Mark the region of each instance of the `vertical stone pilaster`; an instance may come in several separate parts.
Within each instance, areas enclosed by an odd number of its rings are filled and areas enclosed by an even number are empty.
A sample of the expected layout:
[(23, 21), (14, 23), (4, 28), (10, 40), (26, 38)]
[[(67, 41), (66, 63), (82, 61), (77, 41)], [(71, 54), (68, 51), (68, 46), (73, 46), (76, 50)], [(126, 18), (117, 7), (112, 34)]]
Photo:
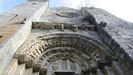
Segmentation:
[[(10, 35), (0, 35), (4, 37), (1, 38), (4, 38), (0, 44), (0, 60), (1, 58), (0, 64), (3, 64), (1, 65), (0, 66), (0, 75), (5, 75), (7, 73), (6, 70), (9, 65), (10, 62), (14, 54), (17, 50), (24, 42), (27, 38), (30, 33), (32, 24), (32, 21), (38, 21), (44, 12), (45, 10), (48, 6), (47, 2), (28, 2), (21, 4), (9, 11), (5, 13), (1, 14), (0, 15), (1, 16), (0, 23), (1, 25), (2, 23), (3, 27), (0, 27), (0, 33), (4, 33), (3, 34), (6, 32), (10, 33)], [(11, 29), (17, 28), (15, 30), (11, 32)], [(1, 29), (5, 29), (5, 31), (2, 31)], [(10, 28), (10, 29), (7, 28), (11, 27)]]

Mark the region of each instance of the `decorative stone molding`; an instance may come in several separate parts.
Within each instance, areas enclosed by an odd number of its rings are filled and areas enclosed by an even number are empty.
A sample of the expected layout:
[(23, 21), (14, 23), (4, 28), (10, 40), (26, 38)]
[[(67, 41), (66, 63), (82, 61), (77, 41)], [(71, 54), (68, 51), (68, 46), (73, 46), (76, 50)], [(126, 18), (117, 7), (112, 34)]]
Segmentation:
[(14, 57), (19, 59), (17, 60), (21, 63), (26, 63), (26, 66), (31, 67), (32, 65), (35, 69), (36, 70), (41, 70), (41, 68), (43, 68), (47, 69), (51, 63), (52, 63), (57, 60), (62, 59), (68, 59), (73, 60), (77, 63), (80, 64), (81, 67), (88, 67), (84, 65), (90, 63), (88, 62), (94, 60), (96, 55), (98, 55), (100, 59), (107, 60), (105, 59), (106, 55), (106, 54), (104, 50), (100, 44), (95, 40), (88, 38), (87, 37), (76, 34), (64, 34), (58, 33), (56, 34), (52, 34), (44, 36), (40, 36), (34, 40), (24, 44), (25, 45), (21, 46), (14, 56)]
[[(48, 30), (59, 29), (63, 30), (62, 31), (66, 29), (69, 29), (74, 31), (81, 30), (90, 30), (95, 31), (96, 27), (96, 25), (88, 24), (69, 24), (61, 23), (57, 23), (43, 22), (33, 22), (32, 28), (35, 29), (45, 30), (43, 29)], [(102, 26), (102, 23), (101, 25), (99, 24), (97, 25)]]

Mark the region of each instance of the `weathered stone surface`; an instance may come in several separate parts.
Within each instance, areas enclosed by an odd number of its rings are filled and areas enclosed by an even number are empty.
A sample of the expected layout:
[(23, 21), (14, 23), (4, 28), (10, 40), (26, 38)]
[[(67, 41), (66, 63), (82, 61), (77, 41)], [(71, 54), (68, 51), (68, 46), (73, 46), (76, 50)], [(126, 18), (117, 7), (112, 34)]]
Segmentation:
[[(84, 18), (81, 13), (80, 10), (74, 10), (76, 9), (61, 7), (63, 8), (48, 8), (41, 18), (40, 17), (40, 22), (49, 22), (58, 23), (62, 23), (75, 24), (85, 24), (88, 22), (83, 22), (83, 18)], [(67, 15), (69, 16), (66, 15), (65, 17), (61, 16), (60, 16), (57, 14), (62, 12), (69, 13), (73, 13), (78, 15), (76, 16), (74, 16), (70, 18), (66, 18), (71, 16)]]
[[(98, 23), (101, 23), (99, 22), (103, 21), (107, 23), (107, 26), (104, 28), (99, 28), (98, 33), (101, 37), (112, 50), (114, 50), (115, 53), (119, 55), (117, 56), (123, 59), (121, 60), (125, 61), (126, 58), (127, 62), (129, 62), (131, 63), (127, 65), (131, 65), (132, 65), (133, 61), (132, 59), (132, 55), (129, 54), (131, 53), (127, 53), (126, 50), (128, 49), (132, 49), (132, 43), (131, 38), (133, 37), (132, 34), (132, 30), (133, 28), (132, 23), (128, 22), (116, 17), (113, 15), (112, 15), (109, 13), (100, 9), (96, 8), (90, 9), (92, 8), (88, 9), (90, 8), (84, 8), (81, 10), (86, 10), (86, 12), (82, 13), (85, 14), (87, 14), (87, 10), (90, 13), (95, 17)], [(131, 66), (127, 66), (129, 67)], [(115, 46), (116, 45), (118, 46)], [(130, 59), (127, 59), (128, 58)]]
[(13, 75), (15, 72), (18, 66), (18, 62), (17, 59), (12, 59), (10, 63), (10, 64), (5, 72), (7, 72), (6, 75)]
[[(131, 66), (133, 66), (133, 32), (133, 28), (132, 23), (127, 22), (120, 19), (110, 14), (103, 10), (96, 8), (83, 8), (80, 10), (69, 8), (61, 7), (63, 8), (47, 8), (48, 4), (46, 0), (30, 0), (25, 3), (18, 6), (12, 10), (0, 15), (2, 17), (0, 20), (0, 74), (5, 75), (5, 71), (12, 57), (18, 59), (18, 69), (14, 72), (21, 75), (32, 74), (32, 67), (35, 72), (39, 71), (40, 75), (53, 75), (56, 71), (63, 72), (72, 72), (76, 75), (83, 73), (83, 75), (117, 75), (118, 73), (122, 75), (133, 75), (130, 74), (133, 70)], [(10, 73), (14, 67), (14, 65), (8, 72)], [(129, 74), (125, 74), (125, 72), (129, 72)], [(17, 65), (15, 62), (15, 66)], [(113, 62), (116, 61), (116, 63)]]
[[(11, 59), (11, 58), (18, 48), (25, 40), (29, 34), (31, 29), (32, 21), (35, 21), (39, 19), (42, 14), (45, 10), (47, 6), (47, 3), (40, 2), (40, 3), (38, 2), (34, 2), (37, 4), (33, 5), (32, 6), (33, 2), (28, 2), (18, 6), (12, 10), (5, 13), (6, 14), (8, 15), (2, 15), (1, 13), (1, 15), (6, 18), (2, 18), (0, 19), (1, 25), (0, 30), (0, 34), (2, 37), (0, 39), (0, 65), (1, 63), (0, 68), (0, 74), (3, 75), (4, 75), (4, 71), (9, 63)], [(24, 19), (21, 20), (21, 18), (26, 18), (25, 22), (22, 24), (18, 22), (22, 22)], [(17, 14), (17, 16), (15, 15), (13, 14)], [(20, 20), (18, 19), (20, 16)]]

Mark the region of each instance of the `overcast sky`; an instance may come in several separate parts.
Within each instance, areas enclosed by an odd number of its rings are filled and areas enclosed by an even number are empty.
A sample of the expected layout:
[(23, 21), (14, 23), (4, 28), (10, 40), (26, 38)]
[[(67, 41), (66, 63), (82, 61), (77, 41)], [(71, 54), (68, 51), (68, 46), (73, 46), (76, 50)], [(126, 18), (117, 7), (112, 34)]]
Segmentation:
[[(49, 3), (50, 6), (53, 7), (65, 6), (67, 7), (76, 8), (76, 9), (81, 7), (84, 6), (92, 6), (104, 9), (109, 12), (119, 17), (128, 21), (133, 22), (133, 0), (50, 0)], [(27, 0), (0, 0), (0, 12), (3, 12), (8, 10), (12, 8), (16, 5), (17, 5), (26, 1)]]

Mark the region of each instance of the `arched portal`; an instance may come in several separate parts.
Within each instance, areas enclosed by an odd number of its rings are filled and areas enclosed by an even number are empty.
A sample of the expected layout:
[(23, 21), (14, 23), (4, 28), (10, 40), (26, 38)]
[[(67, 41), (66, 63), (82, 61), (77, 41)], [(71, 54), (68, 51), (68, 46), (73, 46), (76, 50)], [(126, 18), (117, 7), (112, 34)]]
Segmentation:
[(55, 33), (57, 34), (51, 34), (43, 36), (40, 36), (35, 39), (31, 41), (27, 44), (25, 44), (18, 50), (14, 56), (14, 57), (18, 58), (19, 62), (21, 63), (25, 63), (27, 67), (33, 67), (35, 71), (46, 71), (43, 73), (46, 73), (48, 75), (54, 75), (52, 74), (58, 75), (62, 74), (64, 72), (67, 74), (76, 74), (80, 75), (82, 71), (83, 71), (89, 68), (98, 68), (99, 66), (99, 61), (104, 61), (104, 64), (108, 63), (112, 60), (107, 59), (108, 55), (106, 53), (106, 48), (103, 48), (103, 47), (100, 43), (95, 40), (94, 40), (91, 38), (77, 34), (71, 34), (63, 33), (65, 34), (59, 33)]

